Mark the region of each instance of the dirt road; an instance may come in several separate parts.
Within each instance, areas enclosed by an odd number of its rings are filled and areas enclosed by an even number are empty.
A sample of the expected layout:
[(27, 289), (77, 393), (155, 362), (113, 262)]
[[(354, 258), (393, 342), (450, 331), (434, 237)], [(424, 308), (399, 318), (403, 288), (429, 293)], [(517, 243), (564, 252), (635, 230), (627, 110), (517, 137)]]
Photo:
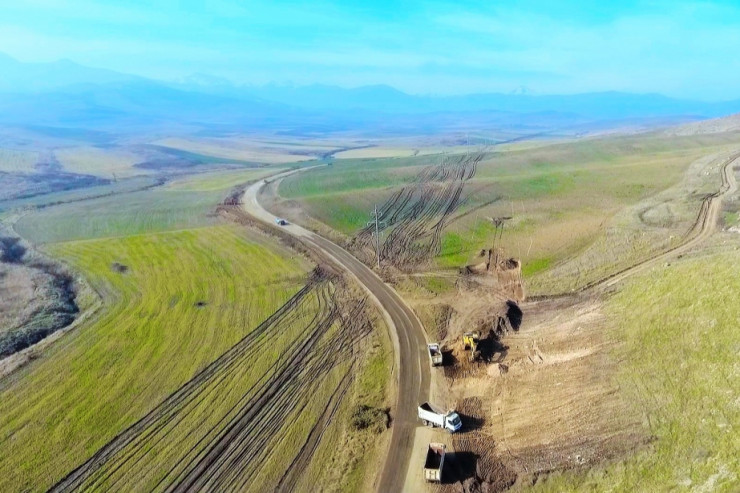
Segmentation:
[(721, 184), (718, 191), (704, 198), (698, 215), (693, 225), (687, 233), (682, 243), (651, 258), (605, 278), (585, 286), (581, 291), (585, 291), (600, 288), (608, 288), (637, 273), (645, 270), (670, 258), (686, 253), (707, 239), (715, 232), (722, 209), (722, 200), (727, 196), (734, 194), (739, 188), (733, 170), (733, 166), (740, 161), (740, 153), (734, 153), (723, 161), (720, 174), (721, 178)]
[[(424, 329), (415, 314), (395, 291), (378, 277), (374, 272), (345, 250), (334, 243), (306, 229), (294, 224), (289, 224), (281, 227), (286, 231), (311, 247), (319, 250), (356, 279), (380, 308), (392, 334), (395, 352), (394, 374), (397, 382), (395, 411), (393, 415), (392, 435), (382, 471), (376, 489), (382, 492), (399, 492), (403, 490), (408, 469), (417, 426), (416, 409), (419, 403), (430, 399), (431, 377), (430, 365), (426, 353), (426, 339)], [(274, 224), (276, 217), (259, 205), (258, 196), (265, 184), (264, 179), (252, 185), (245, 190), (242, 201), (243, 209), (257, 219)], [(271, 180), (280, 179), (304, 169), (275, 176)]]

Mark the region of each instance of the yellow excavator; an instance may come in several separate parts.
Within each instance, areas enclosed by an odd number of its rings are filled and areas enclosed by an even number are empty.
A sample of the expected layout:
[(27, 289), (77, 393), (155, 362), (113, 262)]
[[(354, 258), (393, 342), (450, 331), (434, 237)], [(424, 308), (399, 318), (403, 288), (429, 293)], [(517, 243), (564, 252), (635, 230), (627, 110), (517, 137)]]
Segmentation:
[(477, 331), (472, 331), (470, 332), (465, 332), (462, 337), (464, 350), (470, 350), (469, 359), (471, 362), (475, 361), (479, 356), (478, 345), (480, 338), (480, 333)]

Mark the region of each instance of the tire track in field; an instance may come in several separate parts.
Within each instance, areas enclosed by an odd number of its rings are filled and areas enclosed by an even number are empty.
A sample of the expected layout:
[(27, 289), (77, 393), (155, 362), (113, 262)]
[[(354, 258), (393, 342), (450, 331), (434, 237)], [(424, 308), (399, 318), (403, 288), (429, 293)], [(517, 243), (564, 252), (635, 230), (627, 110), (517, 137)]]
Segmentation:
[(300, 451), (291, 464), (280, 481), (277, 486), (277, 491), (294, 491), (297, 483), (309, 464), (311, 459), (331, 421), (338, 410), (344, 396), (349, 389), (352, 379), (352, 373), (348, 372), (345, 376), (328, 403), (322, 414), (320, 419), (316, 424), (307, 438)]
[[(335, 285), (342, 280), (315, 272), (311, 280), (286, 303), (234, 346), (170, 396), (143, 418), (120, 434), (53, 487), (50, 491), (72, 491), (97, 489), (126, 491), (131, 489), (131, 478), (139, 487), (157, 480), (154, 490), (182, 491), (198, 484), (198, 489), (222, 490), (240, 484), (261, 468), (271, 449), (278, 445), (277, 439), (285, 432), (289, 417), (301, 413), (330, 373), (337, 369), (345, 371), (322, 415), (318, 417), (306, 443), (315, 448), (334, 414), (325, 410), (336, 405), (347, 390), (339, 391), (351, 375), (352, 356), (359, 341), (369, 334), (371, 327), (365, 315), (365, 300), (338, 300)], [(226, 398), (240, 379), (249, 374), (251, 364), (277, 338), (298, 326), (298, 332), (271, 367), (238, 396), (235, 403), (212, 424), (207, 423), (209, 405)], [(305, 469), (305, 458), (295, 459), (297, 475)], [(165, 447), (166, 460), (156, 462), (158, 448)]]
[[(266, 385), (263, 393), (255, 398), (236, 415), (224, 433), (167, 491), (240, 491), (246, 488), (249, 480), (255, 477), (268, 459), (271, 449), (268, 445), (289, 415), (285, 409), (308, 396), (313, 395), (321, 385), (324, 376), (342, 361), (348, 361), (357, 342), (369, 334), (370, 324), (363, 323), (354, 330), (343, 330), (328, 337), (323, 337), (336, 320), (332, 318), (324, 320), (290, 358), (284, 370), (275, 376), (270, 384)], [(353, 307), (343, 319), (344, 323), (355, 323), (366, 307), (363, 301)], [(260, 485), (262, 491), (271, 489), (269, 485)], [(255, 431), (253, 424), (260, 424), (260, 430)]]
[[(461, 203), (462, 192), (467, 181), (474, 177), (478, 164), (483, 159), (483, 154), (479, 152), (458, 156), (445, 156), (440, 163), (424, 168), (413, 181), (396, 192), (379, 208), (378, 213), (380, 224), (379, 230), (388, 232), (380, 247), (380, 258), (399, 268), (408, 269), (437, 255), (441, 249), (441, 235)], [(352, 247), (357, 251), (374, 252), (374, 223), (361, 230), (352, 241)]]

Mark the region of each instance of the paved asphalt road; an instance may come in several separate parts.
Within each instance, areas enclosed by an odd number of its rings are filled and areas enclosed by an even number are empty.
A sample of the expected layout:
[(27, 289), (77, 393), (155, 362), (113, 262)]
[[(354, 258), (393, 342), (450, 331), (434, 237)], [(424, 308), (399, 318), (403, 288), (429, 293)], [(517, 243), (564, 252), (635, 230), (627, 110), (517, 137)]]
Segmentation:
[[(430, 398), (431, 373), (429, 360), (426, 351), (426, 340), (423, 327), (414, 313), (396, 292), (371, 270), (343, 248), (328, 240), (295, 224), (283, 226), (284, 230), (326, 254), (342, 269), (354, 276), (379, 306), (393, 334), (395, 352), (395, 375), (397, 379), (397, 400), (393, 417), (392, 434), (388, 451), (376, 491), (393, 493), (402, 491), (408, 470), (417, 425), (416, 407)], [(262, 180), (246, 189), (243, 198), (243, 208), (251, 215), (263, 221), (274, 224), (276, 217), (261, 206), (258, 201), (259, 193), (266, 183)], [(304, 170), (296, 170), (272, 177), (272, 181)]]

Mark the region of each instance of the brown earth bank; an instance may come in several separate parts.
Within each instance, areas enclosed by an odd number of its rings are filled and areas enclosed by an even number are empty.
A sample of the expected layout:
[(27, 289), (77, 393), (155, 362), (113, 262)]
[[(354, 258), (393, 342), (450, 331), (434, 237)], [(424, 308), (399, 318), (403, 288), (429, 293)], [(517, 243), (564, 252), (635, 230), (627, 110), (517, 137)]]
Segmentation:
[(75, 319), (79, 311), (76, 301), (77, 295), (77, 283), (72, 275), (62, 266), (32, 250), (27, 243), (0, 227), (0, 360), (29, 347), (55, 332), (71, 324)]

